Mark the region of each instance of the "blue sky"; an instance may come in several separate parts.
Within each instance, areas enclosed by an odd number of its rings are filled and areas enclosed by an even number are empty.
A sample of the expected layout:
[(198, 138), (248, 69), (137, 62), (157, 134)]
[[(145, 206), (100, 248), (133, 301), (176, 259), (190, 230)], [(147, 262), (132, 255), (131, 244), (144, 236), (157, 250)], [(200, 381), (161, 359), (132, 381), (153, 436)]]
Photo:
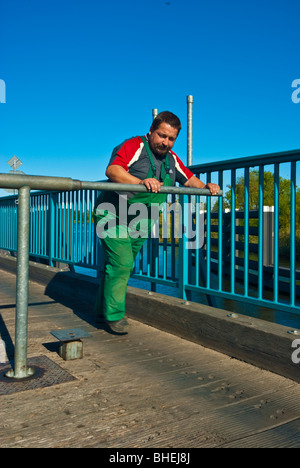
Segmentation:
[(300, 3), (295, 0), (209, 1), (193, 0), (112, 0), (108, 2), (96, 0), (3, 0), (1, 4), (0, 29), (0, 78), (6, 82), (6, 103), (0, 103), (0, 172), (9, 172), (7, 161), (15, 154), (23, 161), (22, 169), (26, 174), (64, 176), (86, 180), (102, 180), (113, 147), (129, 137), (146, 133), (150, 127), (153, 108), (172, 111), (180, 117), (184, 127), (173, 150), (186, 162), (186, 95), (194, 95), (193, 152), (195, 164), (300, 148), (299, 139), (300, 105), (292, 102), (292, 81), (300, 79), (299, 38)]

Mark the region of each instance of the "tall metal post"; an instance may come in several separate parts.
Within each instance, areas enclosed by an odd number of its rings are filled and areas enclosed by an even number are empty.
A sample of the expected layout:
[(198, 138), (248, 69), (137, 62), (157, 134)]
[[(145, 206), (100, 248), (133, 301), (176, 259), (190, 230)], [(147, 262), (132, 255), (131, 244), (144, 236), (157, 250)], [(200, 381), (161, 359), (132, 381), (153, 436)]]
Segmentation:
[(158, 114), (158, 109), (154, 108), (153, 110), (152, 108), (152, 113), (153, 121), (155, 119)]
[(187, 166), (191, 166), (193, 163), (193, 96), (188, 94), (187, 99)]
[(34, 370), (27, 367), (27, 346), (28, 324), (28, 304), (29, 288), (28, 284), (29, 280), (29, 245), (30, 223), (30, 187), (24, 186), (19, 189), (18, 214), (18, 253), (17, 257), (16, 308), (15, 339), (15, 351), (14, 370), (10, 370), (5, 376), (17, 379), (24, 379), (34, 374)]

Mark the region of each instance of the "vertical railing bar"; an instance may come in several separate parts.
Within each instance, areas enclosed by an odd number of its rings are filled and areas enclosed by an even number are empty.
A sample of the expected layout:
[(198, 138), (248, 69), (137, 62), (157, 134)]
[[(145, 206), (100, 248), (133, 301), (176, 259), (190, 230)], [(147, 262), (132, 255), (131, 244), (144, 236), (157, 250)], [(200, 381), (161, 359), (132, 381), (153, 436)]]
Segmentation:
[(278, 303), (279, 273), (279, 164), (277, 163), (274, 168), (274, 265), (273, 270), (274, 268), (273, 275), (273, 299), (275, 303)]
[(84, 254), (83, 258), (85, 263), (87, 262), (87, 190), (83, 190), (83, 203), (84, 219), (83, 217), (84, 225), (84, 229), (83, 248)]
[(46, 240), (47, 224), (47, 203), (48, 195), (46, 194), (44, 194), (43, 199), (43, 240), (42, 244), (43, 246), (43, 250), (42, 252), (44, 256), (46, 253), (46, 247), (45, 249), (46, 244)]
[(89, 227), (88, 231), (89, 237), (89, 264), (92, 265), (93, 265), (93, 259), (92, 250), (93, 252), (92, 245), (92, 230), (93, 226), (92, 221), (92, 192), (90, 189), (88, 192), (89, 209), (88, 207), (89, 219)]
[(230, 256), (231, 254), (230, 271), (230, 279), (231, 283), (230, 288), (232, 294), (235, 294), (235, 243), (236, 221), (236, 217), (235, 213), (236, 205), (236, 198), (235, 200), (236, 192), (236, 169), (232, 169), (231, 174), (231, 240), (230, 244), (231, 246)]
[(70, 237), (71, 243), (69, 251), (70, 255), (70, 260), (74, 265), (74, 192), (72, 191), (70, 191), (70, 202), (69, 200), (70, 206), (70, 217), (69, 215), (70, 223)]
[(176, 269), (175, 269), (176, 249), (176, 239), (175, 235), (176, 225), (175, 219), (176, 219), (176, 198), (174, 194), (171, 197), (171, 202), (173, 207), (175, 208), (172, 212), (171, 223), (171, 230), (172, 234), (171, 241), (171, 278), (174, 282), (175, 281)]
[(290, 305), (293, 306), (295, 305), (296, 291), (296, 163), (294, 160), (291, 164), (291, 187), (290, 212), (291, 210), (290, 219)]
[(65, 252), (65, 260), (69, 261), (70, 257), (70, 213), (69, 208), (70, 198), (69, 200), (70, 193), (71, 192), (67, 191), (65, 193), (65, 209), (66, 225), (66, 229), (65, 227), (66, 233)]
[(264, 209), (263, 211), (264, 205), (264, 166), (260, 165), (259, 168), (259, 225), (258, 248), (258, 298), (262, 300), (263, 294), (263, 243), (264, 221)]
[[(210, 272), (211, 268), (211, 197), (206, 197), (207, 214), (207, 218), (206, 243), (206, 288), (210, 290), (211, 284), (211, 276)], [(211, 174), (210, 171), (207, 175), (207, 183), (211, 183)]]
[(47, 256), (48, 237), (49, 233), (48, 229), (49, 227), (49, 222), (48, 215), (50, 203), (50, 195), (48, 192), (45, 197), (45, 231), (44, 250), (44, 255)]
[(42, 194), (40, 194), (39, 197), (38, 201), (39, 205), (39, 237), (38, 254), (39, 255), (41, 254), (42, 244), (42, 236), (43, 220), (42, 203)]
[(60, 261), (62, 257), (61, 252), (62, 246), (63, 240), (62, 242), (63, 224), (63, 192), (62, 192), (58, 195), (60, 195), (60, 202), (58, 207), (59, 211), (59, 217), (58, 236), (58, 246), (57, 257)]
[(43, 228), (42, 247), (42, 255), (45, 256), (46, 252), (45, 245), (46, 247), (46, 241), (47, 223), (47, 194), (44, 194), (43, 197)]
[(147, 251), (146, 256), (146, 274), (148, 277), (151, 276), (152, 271), (151, 269), (150, 254), (151, 256), (152, 246), (153, 240), (151, 236), (150, 236), (146, 242), (146, 247)]
[(203, 246), (200, 246), (201, 239), (200, 238), (201, 227), (200, 224), (201, 220), (200, 213), (200, 197), (196, 195), (195, 200), (195, 205), (196, 211), (195, 215), (196, 237), (195, 261), (195, 282), (196, 286), (198, 286), (200, 281), (200, 273), (199, 269), (200, 255), (200, 248)]
[(30, 233), (30, 253), (32, 253), (34, 252), (35, 244), (35, 238), (36, 234), (35, 225), (35, 210), (36, 212), (35, 203), (35, 198), (33, 197), (31, 197), (31, 205), (30, 216), (31, 220), (30, 225), (31, 226)]
[(43, 194), (40, 194), (39, 197), (39, 203), (40, 217), (40, 221), (39, 226), (40, 224), (39, 238), (39, 242), (38, 255), (42, 255), (42, 250), (43, 246), (42, 242), (43, 228)]
[(44, 251), (44, 238), (45, 220), (45, 212), (44, 208), (45, 200), (45, 196), (42, 192), (41, 197), (41, 230), (40, 243), (41, 241), (40, 248), (40, 253), (43, 257)]
[[(98, 276), (99, 272), (98, 261), (97, 263), (98, 250), (100, 243), (101, 242), (97, 242), (96, 223), (94, 217), (93, 218), (93, 243), (94, 247), (93, 252), (93, 264), (97, 269), (97, 278)], [(94, 190), (92, 191), (93, 197), (92, 201), (93, 199), (92, 207), (94, 207), (96, 202), (97, 196), (97, 191)]]
[(48, 228), (50, 234), (49, 235), (48, 239), (49, 265), (52, 266), (54, 265), (53, 258), (55, 254), (55, 226), (57, 222), (55, 215), (56, 205), (54, 202), (54, 196), (57, 201), (57, 194), (55, 193), (50, 193), (49, 196), (49, 214), (50, 224)]
[(30, 197), (30, 214), (29, 212), (30, 220), (30, 224), (29, 243), (29, 247), (31, 253), (33, 250), (33, 244), (34, 226), (34, 222), (33, 218), (34, 212), (34, 198), (32, 197)]
[(75, 263), (78, 263), (78, 196), (79, 192), (74, 192), (74, 231), (75, 229), (74, 238), (75, 236), (74, 243), (74, 259)]
[(63, 254), (62, 256), (63, 260), (66, 260), (67, 256), (67, 241), (68, 243), (67, 236), (67, 192), (64, 192), (63, 194), (64, 198), (63, 215), (63, 251), (62, 249)]
[(39, 250), (39, 245), (40, 227), (40, 210), (39, 195), (36, 195), (35, 197), (36, 209), (36, 224), (35, 228), (36, 238), (36, 243), (34, 253), (35, 254), (37, 255)]
[(168, 219), (167, 200), (164, 204), (164, 208), (162, 214), (162, 223), (163, 247), (163, 279), (167, 279), (168, 261), (167, 255), (168, 243), (167, 233), (168, 227), (167, 229), (168, 223)]
[(41, 237), (41, 196), (40, 194), (36, 197), (38, 209), (38, 214), (37, 227), (38, 225), (37, 232), (38, 230), (37, 237), (37, 242), (36, 255), (39, 255), (40, 253), (40, 249), (41, 245), (40, 241)]
[(83, 246), (83, 241), (84, 235), (83, 222), (82, 224), (83, 219), (84, 201), (84, 192), (82, 189), (80, 192), (80, 260), (79, 260), (82, 264), (83, 262), (84, 253)]
[[(221, 197), (218, 202), (218, 287), (219, 291), (222, 291), (223, 287), (223, 198)], [(218, 183), (221, 189), (222, 191), (224, 182), (223, 177), (223, 171), (219, 171), (218, 176)]]
[(33, 233), (33, 237), (34, 241), (32, 247), (32, 254), (35, 254), (37, 250), (38, 231), (38, 210), (37, 197), (35, 196), (33, 196), (34, 209), (33, 220), (34, 218)]
[(187, 209), (185, 209), (185, 201), (187, 197), (186, 195), (180, 195), (179, 200), (182, 210), (181, 209), (182, 215), (182, 222), (181, 231), (182, 235), (180, 236), (179, 243), (179, 255), (178, 278), (178, 291), (179, 297), (185, 300), (187, 298), (185, 285), (186, 287), (187, 265), (188, 265), (187, 258), (188, 251), (186, 248), (186, 234), (183, 227), (188, 225), (187, 213)]
[(35, 201), (34, 197), (31, 197), (31, 201), (30, 206), (31, 204), (30, 211), (30, 253), (33, 253), (34, 251), (35, 239)]
[(54, 201), (53, 199), (54, 205), (54, 214), (53, 214), (55, 221), (55, 227), (53, 241), (53, 251), (54, 253), (53, 258), (57, 258), (57, 251), (58, 233), (58, 226), (59, 222), (58, 213), (59, 197), (59, 193), (57, 191), (56, 194)]
[(38, 224), (38, 211), (37, 200), (36, 196), (33, 195), (33, 203), (34, 207), (33, 220), (34, 221), (33, 228), (33, 243), (31, 253), (34, 254), (36, 253), (37, 245), (38, 227), (37, 222)]
[(245, 168), (244, 183), (244, 295), (247, 296), (249, 295), (249, 168)]

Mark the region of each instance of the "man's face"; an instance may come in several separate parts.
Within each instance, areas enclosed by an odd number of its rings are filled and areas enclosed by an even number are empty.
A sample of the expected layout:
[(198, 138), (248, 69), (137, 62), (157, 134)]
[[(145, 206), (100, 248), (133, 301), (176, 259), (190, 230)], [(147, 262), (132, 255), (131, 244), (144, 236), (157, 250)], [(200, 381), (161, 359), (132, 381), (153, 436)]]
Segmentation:
[(156, 130), (153, 130), (151, 126), (149, 133), (149, 144), (152, 151), (158, 156), (165, 156), (172, 148), (178, 135), (178, 130), (167, 123), (163, 122)]

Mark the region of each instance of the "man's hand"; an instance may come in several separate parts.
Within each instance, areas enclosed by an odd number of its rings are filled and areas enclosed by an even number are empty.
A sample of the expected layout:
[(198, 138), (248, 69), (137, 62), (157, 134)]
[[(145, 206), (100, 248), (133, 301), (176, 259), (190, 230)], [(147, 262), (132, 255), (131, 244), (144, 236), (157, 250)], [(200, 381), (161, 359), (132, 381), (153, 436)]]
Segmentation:
[(161, 187), (163, 183), (154, 178), (147, 178), (142, 180), (130, 174), (122, 167), (118, 165), (111, 165), (107, 167), (106, 173), (107, 177), (113, 182), (119, 183), (132, 184), (138, 184), (145, 185), (148, 190), (154, 193), (159, 192)]
[(212, 183), (208, 183), (206, 186), (210, 191), (212, 195), (216, 195), (218, 194), (220, 190), (220, 186), (216, 184)]
[(163, 184), (163, 182), (159, 182), (157, 179), (153, 178), (146, 178), (148, 179), (141, 180), (138, 184), (145, 185), (148, 190), (152, 192), (157, 193), (159, 192), (161, 187)]
[(205, 185), (201, 180), (194, 176), (193, 176), (183, 185), (186, 187), (198, 188), (202, 189), (206, 188), (210, 190), (210, 192), (212, 195), (216, 195), (219, 193), (220, 189), (219, 185), (213, 183), (209, 183)]

